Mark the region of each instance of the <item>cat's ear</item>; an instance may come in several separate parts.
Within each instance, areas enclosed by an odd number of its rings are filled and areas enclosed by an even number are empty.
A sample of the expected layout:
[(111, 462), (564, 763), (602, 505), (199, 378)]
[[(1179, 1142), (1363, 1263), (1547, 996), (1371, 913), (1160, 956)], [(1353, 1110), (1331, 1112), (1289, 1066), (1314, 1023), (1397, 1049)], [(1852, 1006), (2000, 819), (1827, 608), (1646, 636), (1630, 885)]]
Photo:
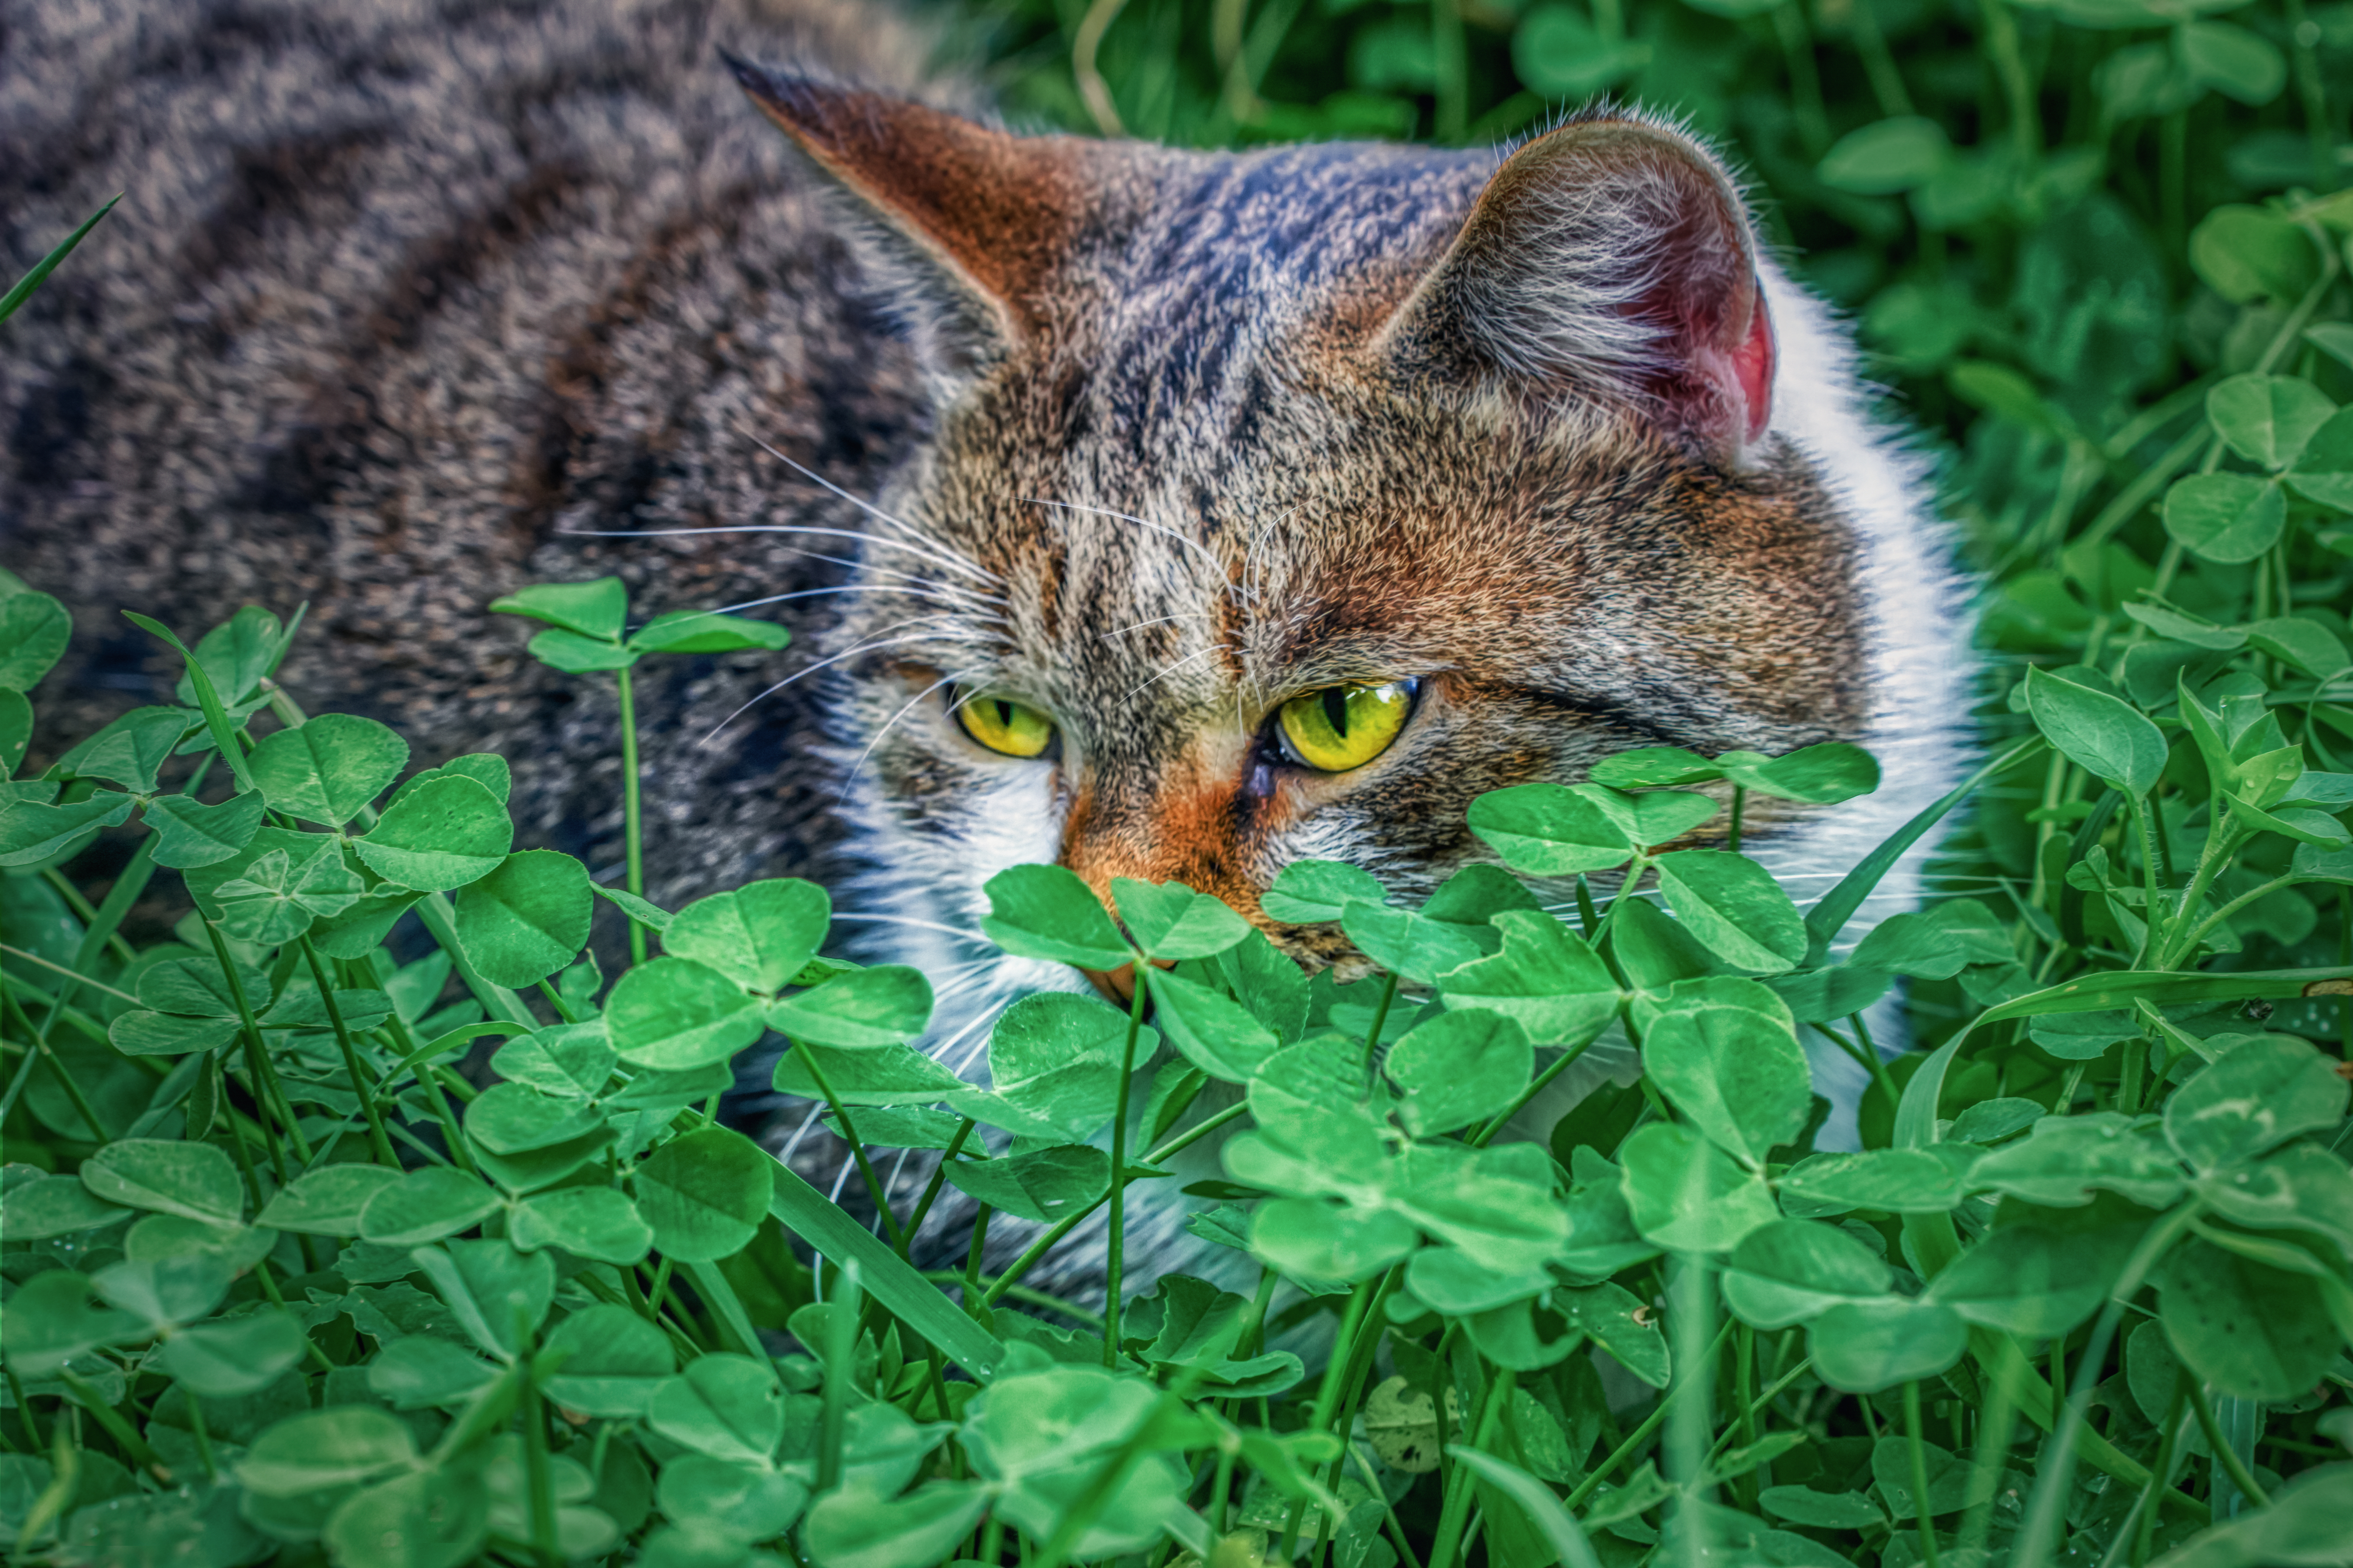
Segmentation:
[(1092, 145), (1071, 136), (1021, 138), (933, 108), (729, 58), (728, 61), (748, 95), (809, 157), (862, 205), (895, 283), (934, 340), (934, 356), (963, 369), (994, 361), (1039, 332), (1052, 274), (1090, 211)]
[(1736, 450), (1763, 435), (1770, 415), (1776, 343), (1757, 275), (1756, 241), (1741, 195), (1723, 165), (1693, 139), (1669, 128), (1630, 119), (1596, 118), (1567, 124), (1523, 145), (1498, 167), (1453, 243), (1383, 331), (1384, 347), (1411, 366), (1504, 383), (1540, 394), (1554, 390), (1629, 397), (1678, 430), (1715, 448)]

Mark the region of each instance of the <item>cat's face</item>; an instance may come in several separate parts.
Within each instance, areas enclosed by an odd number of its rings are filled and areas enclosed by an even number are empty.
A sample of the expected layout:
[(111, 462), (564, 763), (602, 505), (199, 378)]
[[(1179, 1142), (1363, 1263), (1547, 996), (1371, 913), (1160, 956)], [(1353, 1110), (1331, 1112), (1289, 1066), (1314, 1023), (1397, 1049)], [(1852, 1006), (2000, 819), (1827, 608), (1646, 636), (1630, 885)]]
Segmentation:
[[(1181, 881), (1225, 899), (1311, 963), (1346, 956), (1336, 932), (1267, 920), (1258, 898), (1283, 865), (1303, 857), (1348, 860), (1417, 895), (1487, 852), (1463, 824), (1476, 795), (1527, 780), (1575, 781), (1601, 755), (1645, 743), (1775, 752), (1860, 731), (1870, 706), (1853, 539), (1812, 466), (1767, 425), (1773, 348), (1737, 198), (1702, 152), (1668, 132), (1606, 121), (1551, 169), (1473, 155), (1338, 146), (1220, 158), (1059, 141), (1021, 142), (927, 115), (897, 127), (895, 151), (844, 157), (814, 100), (767, 92), (770, 110), (887, 215), (918, 263), (948, 269), (947, 308), (924, 321), (943, 366), (944, 405), (935, 447), (881, 499), (838, 647), (845, 797), (871, 864), (871, 909), (969, 931), (987, 907), (982, 885), (1008, 864), (1060, 860), (1103, 890), (1114, 877)], [(955, 171), (962, 212), (900, 186), (910, 138), (941, 163), (969, 139), (986, 156)], [(1557, 191), (1617, 176), (1625, 200), (1577, 208)], [(968, 186), (993, 178), (1018, 196), (976, 215)], [(910, 926), (901, 951), (953, 956)]]

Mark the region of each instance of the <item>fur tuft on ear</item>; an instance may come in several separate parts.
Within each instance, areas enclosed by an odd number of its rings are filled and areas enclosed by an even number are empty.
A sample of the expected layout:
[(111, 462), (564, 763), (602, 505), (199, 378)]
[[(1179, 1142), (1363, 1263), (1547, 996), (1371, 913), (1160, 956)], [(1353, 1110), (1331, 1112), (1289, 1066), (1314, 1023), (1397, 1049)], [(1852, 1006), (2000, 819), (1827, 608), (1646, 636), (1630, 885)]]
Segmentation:
[(1021, 138), (934, 108), (729, 57), (724, 57), (748, 95), (813, 161), (860, 202), (909, 289), (933, 308), (929, 324), (948, 341), (933, 345), (949, 362), (987, 363), (1039, 334), (1046, 321), (1043, 301), (1050, 278), (1091, 210), (1091, 166), (1099, 157), (1092, 144), (1068, 136)]
[(1631, 398), (1704, 446), (1735, 450), (1762, 436), (1769, 418), (1775, 342), (1757, 271), (1756, 243), (1741, 195), (1721, 163), (1680, 130), (1606, 108), (1588, 111), (1521, 146), (1498, 167), (1451, 247), (1393, 318), (1383, 337), (1389, 351), (1415, 366), (1534, 389)]

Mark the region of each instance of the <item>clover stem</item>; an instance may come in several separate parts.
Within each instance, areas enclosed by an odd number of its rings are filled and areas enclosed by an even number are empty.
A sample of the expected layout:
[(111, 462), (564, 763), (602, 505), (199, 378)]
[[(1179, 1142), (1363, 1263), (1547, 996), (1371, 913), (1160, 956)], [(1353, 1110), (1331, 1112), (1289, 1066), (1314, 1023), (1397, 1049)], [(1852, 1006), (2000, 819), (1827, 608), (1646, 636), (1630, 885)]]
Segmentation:
[(854, 1161), (894, 1248), (903, 1255), (907, 1240), (890, 1207), (884, 1185), (874, 1168), (842, 1100), (832, 1088), (816, 1054), (804, 1047), (798, 1054), (833, 1112), (846, 1141), (849, 1143)]
[(375, 1098), (373, 1077), (364, 1069), (343, 1017), (332, 981), (308, 933), (299, 938), (299, 944), (317, 985), (349, 1078), (368, 1126), (378, 1163), (397, 1171), (401, 1163), (391, 1145)]
[(533, 1339), (525, 1310), (518, 1305), (514, 1317), (522, 1374), (522, 1420), (532, 1545), (543, 1568), (560, 1568), (563, 1560), (558, 1549), (556, 1508), (549, 1458), (544, 1403), (533, 1368)]
[(1374, 1058), (1378, 1051), (1381, 1036), (1388, 1015), (1393, 1005), (1398, 986), (1398, 976), (1394, 970), (1385, 975), (1382, 993), (1376, 1005), (1371, 1024), (1367, 1032), (1364, 1062), (1366, 1073), (1370, 1076)]
[(943, 1188), (949, 1165), (955, 1161), (978, 1123), (973, 1118), (965, 1118), (956, 1131), (903, 1228), (898, 1251), (904, 1258), (911, 1239), (920, 1229)]
[[(2022, 1553), (2012, 1559), (2021, 1568), (2042, 1568), (2064, 1526), (2063, 1513), (2075, 1466), (2075, 1449), (2112, 1337), (2124, 1309), (2151, 1270), (2201, 1212), (2201, 1204), (2192, 1200), (2150, 1224), (2114, 1286), (2079, 1359), (2064, 1397), (2064, 1411), (2054, 1408), (2052, 1434), (2039, 1468), (2039, 1478), (2017, 1538), (2023, 1542)], [(2054, 1375), (2052, 1386), (2054, 1401), (2063, 1386)], [(2248, 1495), (2260, 1497), (2259, 1488)]]
[(1735, 784), (1733, 789), (1726, 847), (1730, 851), (1736, 853), (1740, 851), (1746, 791), (1744, 786)]
[(1913, 1498), (1923, 1560), (1927, 1568), (1940, 1568), (1940, 1559), (1928, 1496), (1928, 1482), (1919, 1384), (1916, 1379), (1904, 1384), (1904, 1408)]
[(1124, 1196), (1125, 1183), (1125, 1153), (1134, 1055), (1149, 992), (1139, 977), (1134, 990), (1123, 1046), (1112, 1131), (1104, 1345), (1104, 1367), (1115, 1367), (1118, 1353), (1122, 1296), (1124, 1228)]
[[(1650, 1415), (1563, 1500), (1564, 1510), (1573, 1512), (1588, 1501), (1617, 1467), (1648, 1443), (1694, 1384), (1694, 1379), (1680, 1379), (1672, 1385)], [(1712, 1358), (1731, 1336), (1736, 1322), (1728, 1320), (1709, 1347), (1707, 1353)]]
[(1979, 1416), (1968, 1501), (1957, 1544), (1957, 1552), (1972, 1552), (1980, 1550), (1990, 1529), (1992, 1504), (2001, 1490), (2017, 1406), (2012, 1359), (2000, 1359), (1985, 1366), (1990, 1389)]
[[(633, 689), (629, 668), (624, 668), (617, 671), (623, 760), (624, 808), (628, 890), (638, 898), (644, 898), (644, 883), (638, 742), (636, 723)], [(645, 929), (632, 913), (629, 923), (631, 963), (641, 965), (648, 959)]]
[(219, 930), (210, 921), (202, 921), (227, 984), (242, 1026), (248, 1051), (249, 1068), (255, 1076), (256, 1103), (267, 1110), (261, 1122), (281, 1186), (289, 1181), (283, 1155), (269, 1122), (273, 1119), (281, 1123), (301, 1161), (308, 1166), (312, 1153), (294, 1118), (268, 1053), (258, 1020), (237, 965)]
[[(1467, 1468), (1458, 1467), (1451, 1476), (1429, 1562), (1429, 1568), (1451, 1568), (1465, 1543), (1464, 1531), (1475, 1489)], [(1514, 1371), (1499, 1368), (1489, 1385), (1474, 1426), (1472, 1446), (1483, 1449), (1490, 1447), (1504, 1405), (1516, 1382)]]
[(825, 1363), (817, 1489), (821, 1494), (837, 1485), (840, 1477), (849, 1384), (853, 1375), (861, 1293), (859, 1265), (854, 1259), (846, 1265), (838, 1294), (829, 1306), (826, 1331)]
[[(1738, 1327), (1734, 1352), (1735, 1367), (1735, 1394), (1738, 1413), (1735, 1426), (1744, 1446), (1753, 1445), (1757, 1439), (1757, 1408), (1754, 1403), (1756, 1349), (1754, 1330), (1744, 1322)], [(1761, 1482), (1757, 1469), (1752, 1468), (1742, 1478), (1738, 1488), (1743, 1508), (1753, 1514), (1757, 1510), (1757, 1495)]]
[[(2259, 1508), (2269, 1505), (2269, 1496), (2248, 1468), (2243, 1456), (2221, 1431), (2211, 1405), (2202, 1389), (2193, 1387), (2189, 1396), (2190, 1405), (2215, 1459), (2244, 1499)], [(2218, 1516), (2228, 1517), (2232, 1511), (2224, 1501), (2218, 1498), (2214, 1510)]]
[[(0, 1011), (15, 1027), (22, 1029), (68, 1095), (79, 1113), (102, 1145), (110, 1136), (78, 1081), (47, 1042), (45, 1035), (35, 1032), (4, 972), (0, 972)], [(19, 1071), (20, 1079), (28, 1073), (33, 1058), (29, 1053)], [(12, 1084), (10, 1094), (12, 1107), (16, 1089)]]
[(992, 1207), (986, 1203), (977, 1206), (971, 1236), (962, 1296), (966, 1311), (976, 1318), (982, 1307), (992, 1304), (1001, 1291), (1012, 1289), (1012, 1279), (1004, 1278), (987, 1287), (987, 1295), (984, 1298), (981, 1268)]
[(1507, 1107), (1492, 1119), (1467, 1141), (1472, 1148), (1484, 1148), (1523, 1108), (1572, 1064), (1579, 1058), (1599, 1036), (1598, 1030), (1593, 1037), (1564, 1051), (1558, 1058), (1533, 1077), (1524, 1091)]
[[(1054, 1246), (1106, 1201), (1106, 1196), (1065, 1217), (1038, 1238), (988, 1289), (983, 1304), (991, 1306)], [(1247, 1100), (1234, 1103), (1160, 1145), (1144, 1157), (1146, 1163), (1157, 1163), (1179, 1152), (1201, 1138), (1240, 1118), (1249, 1110)]]

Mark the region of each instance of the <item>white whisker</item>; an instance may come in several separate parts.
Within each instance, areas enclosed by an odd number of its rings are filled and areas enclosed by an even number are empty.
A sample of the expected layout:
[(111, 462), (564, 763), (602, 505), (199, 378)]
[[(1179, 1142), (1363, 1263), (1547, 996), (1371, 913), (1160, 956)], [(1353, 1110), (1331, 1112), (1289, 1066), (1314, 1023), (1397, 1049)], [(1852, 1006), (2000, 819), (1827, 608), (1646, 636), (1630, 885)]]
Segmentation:
[(861, 768), (896, 724), (934, 692), (954, 684), (962, 678), (963, 672), (951, 672), (925, 688), (889, 719), (860, 754), (852, 767), (845, 773), (838, 805), (846, 805), (850, 788)]
[(988, 582), (1002, 583), (1002, 579), (964, 558), (930, 536), (846, 490), (775, 448), (751, 432), (743, 431), (761, 449), (838, 497), (851, 503), (865, 513), (898, 530), (937, 552), (939, 562)]
[(573, 537), (637, 538), (764, 533), (807, 535), (839, 538), (902, 551), (919, 558), (970, 574), (978, 574), (984, 582), (997, 583), (1002, 581), (975, 568), (912, 545), (904, 542), (866, 532), (815, 526), (771, 524), (740, 524), (707, 527), (642, 530), (598, 530), (558, 529), (558, 533)]
[[(733, 711), (697, 744), (707, 747), (728, 727), (757, 703), (797, 681), (862, 651), (923, 640), (921, 635), (890, 637), (878, 635), (807, 667), (767, 688)], [(886, 632), (936, 617), (915, 617), (882, 629)]]
[(1131, 700), (1152, 685), (1174, 673), (1185, 665), (1208, 655), (1225, 651), (1223, 644), (1202, 648), (1172, 663), (1145, 682), (1125, 694), (1122, 701)]

